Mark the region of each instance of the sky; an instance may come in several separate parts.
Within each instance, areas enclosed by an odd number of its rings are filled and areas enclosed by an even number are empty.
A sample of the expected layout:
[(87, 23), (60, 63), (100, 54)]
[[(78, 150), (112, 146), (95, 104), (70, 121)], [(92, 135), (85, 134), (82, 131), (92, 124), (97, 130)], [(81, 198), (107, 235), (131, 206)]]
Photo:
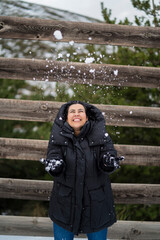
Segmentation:
[(69, 11), (83, 15), (95, 18), (103, 21), (104, 20), (101, 13), (101, 7), (100, 3), (103, 2), (105, 8), (113, 10), (112, 11), (112, 18), (116, 17), (118, 20), (122, 20), (126, 17), (131, 21), (133, 21), (134, 17), (134, 15), (138, 15), (139, 11), (133, 7), (130, 0), (25, 0), (23, 1), (49, 6), (51, 7)]

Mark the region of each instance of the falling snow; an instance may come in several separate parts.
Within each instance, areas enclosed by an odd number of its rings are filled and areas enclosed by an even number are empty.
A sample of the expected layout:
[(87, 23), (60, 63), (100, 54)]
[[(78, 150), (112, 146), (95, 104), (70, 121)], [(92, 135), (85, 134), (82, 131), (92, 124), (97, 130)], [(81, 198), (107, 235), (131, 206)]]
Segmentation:
[(54, 36), (57, 40), (61, 40), (63, 38), (62, 35), (61, 31), (57, 30), (53, 33)]
[(89, 71), (90, 73), (94, 73), (95, 71), (95, 69), (90, 69)]
[(59, 53), (58, 56), (58, 58), (62, 58), (63, 57), (62, 53)]
[(117, 76), (118, 74), (118, 70), (114, 70), (114, 75)]
[(72, 47), (74, 45), (74, 41), (70, 41), (69, 43)]
[(74, 66), (70, 66), (71, 69), (75, 69), (75, 67)]
[(88, 64), (93, 62), (94, 61), (96, 60), (92, 57), (90, 57), (85, 59), (85, 63), (87, 63)]

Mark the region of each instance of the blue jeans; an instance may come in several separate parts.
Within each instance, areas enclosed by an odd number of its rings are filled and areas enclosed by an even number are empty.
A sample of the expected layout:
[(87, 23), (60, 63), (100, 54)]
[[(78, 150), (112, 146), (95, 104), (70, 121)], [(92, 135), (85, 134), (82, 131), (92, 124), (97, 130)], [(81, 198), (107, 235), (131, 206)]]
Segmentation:
[[(54, 223), (53, 222), (54, 232), (54, 240), (73, 240), (74, 238), (74, 234), (63, 228)], [(107, 228), (104, 229), (97, 232), (89, 233), (87, 234), (88, 240), (106, 240), (107, 238)]]

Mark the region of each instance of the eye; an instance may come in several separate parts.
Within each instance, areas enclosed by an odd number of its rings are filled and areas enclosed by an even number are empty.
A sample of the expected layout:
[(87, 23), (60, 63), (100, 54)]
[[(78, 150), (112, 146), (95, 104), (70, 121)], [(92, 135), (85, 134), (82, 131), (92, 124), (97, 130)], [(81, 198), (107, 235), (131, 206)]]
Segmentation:
[(79, 112), (84, 112), (84, 110), (82, 109), (80, 109)]
[(74, 113), (76, 111), (74, 110), (70, 110), (69, 113)]

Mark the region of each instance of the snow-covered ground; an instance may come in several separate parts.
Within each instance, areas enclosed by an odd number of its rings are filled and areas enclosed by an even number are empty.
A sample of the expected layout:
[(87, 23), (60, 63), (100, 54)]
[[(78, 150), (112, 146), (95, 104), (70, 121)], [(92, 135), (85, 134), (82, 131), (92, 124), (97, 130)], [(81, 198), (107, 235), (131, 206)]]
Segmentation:
[[(0, 240), (54, 240), (54, 238), (52, 237), (39, 237), (25, 236), (18, 236), (4, 235), (0, 235)], [(74, 239), (81, 240), (85, 240), (87, 239), (81, 238), (76, 238)]]
[(0, 240), (52, 240), (55, 238), (51, 237), (39, 237), (25, 236), (19, 236), (5, 235), (0, 235)]

